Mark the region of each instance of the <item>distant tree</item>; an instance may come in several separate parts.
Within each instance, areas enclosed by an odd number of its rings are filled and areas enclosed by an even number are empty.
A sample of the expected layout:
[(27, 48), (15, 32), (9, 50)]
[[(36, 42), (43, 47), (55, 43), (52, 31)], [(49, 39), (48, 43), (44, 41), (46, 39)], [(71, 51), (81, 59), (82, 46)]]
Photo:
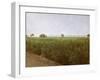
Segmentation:
[(33, 37), (35, 35), (33, 33), (29, 36)]
[(48, 36), (45, 34), (39, 34), (41, 35), (39, 36), (44, 38)]
[(64, 37), (64, 34), (61, 34), (61, 37)]
[(26, 39), (28, 36), (29, 35), (25, 35)]
[(87, 37), (90, 37), (90, 34), (87, 34)]

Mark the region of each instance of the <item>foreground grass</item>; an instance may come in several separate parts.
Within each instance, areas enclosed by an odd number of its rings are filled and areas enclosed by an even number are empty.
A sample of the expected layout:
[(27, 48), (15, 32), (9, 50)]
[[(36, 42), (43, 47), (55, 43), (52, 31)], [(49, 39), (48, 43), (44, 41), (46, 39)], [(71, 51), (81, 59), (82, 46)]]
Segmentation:
[(50, 60), (52, 60), (62, 65), (68, 65), (83, 64), (89, 64), (89, 37), (63, 37), (65, 38), (57, 37), (37, 38), (33, 37), (33, 38), (31, 37), (27, 37), (26, 40), (26, 51), (28, 52), (32, 52), (30, 53), (36, 54), (40, 56), (44, 57)]

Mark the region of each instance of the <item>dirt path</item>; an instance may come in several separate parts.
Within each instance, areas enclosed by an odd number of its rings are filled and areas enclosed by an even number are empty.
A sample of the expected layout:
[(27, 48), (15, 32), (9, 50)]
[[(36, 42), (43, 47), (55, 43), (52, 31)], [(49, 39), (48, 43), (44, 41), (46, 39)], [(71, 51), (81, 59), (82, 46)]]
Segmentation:
[(26, 56), (26, 67), (31, 67), (44, 66), (54, 66), (59, 65), (59, 64), (53, 61), (38, 55), (31, 53), (27, 53)]

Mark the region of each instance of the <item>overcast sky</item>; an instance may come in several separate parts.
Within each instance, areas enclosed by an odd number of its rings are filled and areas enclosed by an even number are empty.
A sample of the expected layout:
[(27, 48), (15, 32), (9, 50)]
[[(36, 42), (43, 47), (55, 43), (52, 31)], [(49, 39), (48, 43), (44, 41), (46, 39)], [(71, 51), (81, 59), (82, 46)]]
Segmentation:
[(32, 33), (35, 35), (38, 35), (42, 33), (49, 35), (47, 36), (51, 35), (50, 36), (52, 35), (53, 36), (62, 34), (67, 35), (85, 35), (89, 33), (89, 16), (87, 15), (73, 15), (75, 14), (70, 15), (66, 14), (68, 15), (60, 14), (54, 14), (38, 13), (27, 13), (26, 16), (27, 20), (26, 18), (26, 34), (28, 34), (28, 35)]

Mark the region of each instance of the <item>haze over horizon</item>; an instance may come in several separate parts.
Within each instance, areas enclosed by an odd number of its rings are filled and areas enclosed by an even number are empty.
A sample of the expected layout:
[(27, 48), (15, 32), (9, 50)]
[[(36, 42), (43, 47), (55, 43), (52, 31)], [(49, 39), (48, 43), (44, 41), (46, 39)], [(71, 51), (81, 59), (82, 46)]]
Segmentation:
[(27, 13), (26, 16), (27, 20), (26, 18), (26, 34), (29, 35), (33, 33), (34, 34), (37, 36), (43, 33), (49, 36), (56, 36), (56, 35), (58, 36), (62, 34), (67, 35), (65, 36), (70, 35), (80, 35), (78, 36), (82, 35), (86, 35), (89, 34), (89, 30), (90, 22), (89, 24), (90, 19), (89, 15), (79, 15), (69, 14), (71, 15), (67, 14), (69, 15), (59, 14), (54, 14), (38, 13)]

